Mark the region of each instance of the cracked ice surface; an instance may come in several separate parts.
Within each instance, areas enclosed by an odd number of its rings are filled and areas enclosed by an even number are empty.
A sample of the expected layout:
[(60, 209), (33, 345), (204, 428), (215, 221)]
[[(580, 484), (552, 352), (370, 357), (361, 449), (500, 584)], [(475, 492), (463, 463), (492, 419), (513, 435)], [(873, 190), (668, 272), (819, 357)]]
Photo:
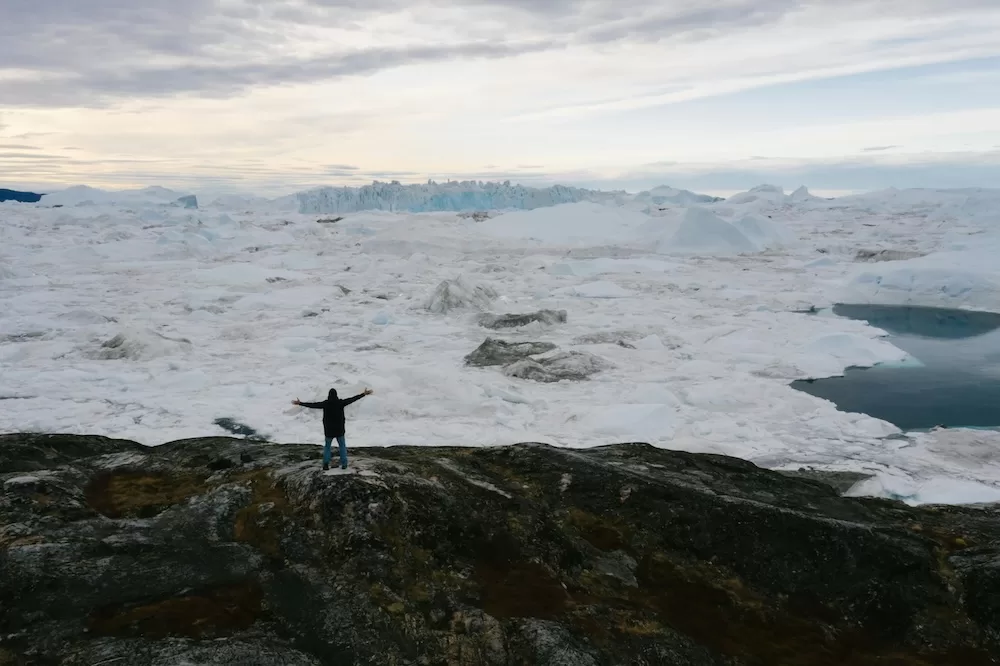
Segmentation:
[[(986, 248), (997, 247), (998, 192), (886, 192), (831, 200), (761, 190), (714, 203), (695, 215), (682, 206), (602, 208), (600, 204), (568, 204), (479, 222), (450, 213), (353, 213), (334, 225), (264, 205), (215, 204), (198, 211), (103, 204), (55, 209), (6, 203), (0, 212), (0, 431), (91, 432), (152, 444), (215, 433), (214, 419), (231, 417), (277, 442), (323, 441), (318, 412), (290, 406), (290, 399), (320, 400), (332, 386), (345, 395), (370, 385), (377, 393), (348, 408), (349, 445), (489, 445), (533, 441), (580, 448), (620, 441), (646, 441), (662, 447), (737, 455), (768, 467), (860, 470), (876, 475), (856, 490), (922, 502), (1000, 500), (1000, 464), (994, 456), (1000, 435), (983, 431), (930, 432), (896, 440), (896, 427), (864, 415), (838, 412), (832, 404), (789, 388), (790, 380), (838, 374), (845, 366), (904, 360), (905, 355), (864, 322), (796, 314), (791, 310), (828, 305), (851, 293), (868, 302), (900, 302), (982, 308), (992, 303), (998, 273)], [(588, 380), (545, 383), (506, 377), (499, 368), (466, 368), (462, 359), (493, 332), (479, 326), (476, 307), (434, 314), (424, 307), (442, 281), (458, 279), (496, 291), (493, 313), (567, 310), (568, 322), (504, 330), (502, 340), (553, 342), (560, 350), (592, 353), (608, 364)], [(733, 255), (733, 232), (715, 257), (711, 238), (692, 238), (692, 225), (707, 211), (749, 236), (781, 239), (757, 254)], [(857, 249), (909, 250), (929, 255), (908, 262), (853, 263)], [(949, 291), (949, 274), (960, 276)]]

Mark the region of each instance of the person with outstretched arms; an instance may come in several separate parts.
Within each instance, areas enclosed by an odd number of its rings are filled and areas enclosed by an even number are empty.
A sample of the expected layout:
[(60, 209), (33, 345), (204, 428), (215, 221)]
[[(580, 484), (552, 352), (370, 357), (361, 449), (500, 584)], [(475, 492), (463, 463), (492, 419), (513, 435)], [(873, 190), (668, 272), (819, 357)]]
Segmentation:
[(345, 435), (346, 427), (345, 407), (374, 392), (370, 389), (365, 389), (362, 393), (347, 399), (340, 399), (335, 389), (330, 389), (326, 400), (319, 402), (302, 402), (297, 399), (293, 400), (293, 404), (307, 408), (323, 410), (323, 422), (325, 438), (325, 444), (323, 456), (323, 470), (328, 470), (332, 456), (332, 442), (335, 438), (338, 443), (341, 469), (346, 469), (348, 464), (347, 460), (346, 441)]

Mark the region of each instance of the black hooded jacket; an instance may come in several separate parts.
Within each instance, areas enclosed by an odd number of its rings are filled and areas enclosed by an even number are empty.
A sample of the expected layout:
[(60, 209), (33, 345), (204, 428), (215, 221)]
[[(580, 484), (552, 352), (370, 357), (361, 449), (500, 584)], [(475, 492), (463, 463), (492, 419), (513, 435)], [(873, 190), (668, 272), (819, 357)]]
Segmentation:
[(364, 397), (364, 393), (355, 396), (347, 399), (339, 399), (336, 389), (330, 389), (327, 400), (313, 403), (301, 402), (300, 406), (316, 409), (323, 409), (323, 421), (325, 436), (330, 438), (343, 436), (345, 432), (345, 418), (344, 407)]

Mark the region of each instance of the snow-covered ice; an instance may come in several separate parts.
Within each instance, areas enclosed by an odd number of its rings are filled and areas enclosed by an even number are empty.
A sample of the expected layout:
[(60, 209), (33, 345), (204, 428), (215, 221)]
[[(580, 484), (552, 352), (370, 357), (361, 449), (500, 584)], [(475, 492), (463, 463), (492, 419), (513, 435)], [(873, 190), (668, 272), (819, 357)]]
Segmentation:
[[(213, 420), (227, 416), (281, 442), (322, 441), (318, 414), (290, 406), (291, 398), (318, 399), (333, 385), (345, 395), (371, 385), (376, 394), (348, 408), (350, 445), (490, 445), (534, 440), (576, 448), (634, 439), (672, 448), (740, 456), (767, 467), (864, 471), (874, 477), (851, 491), (927, 503), (1000, 500), (1000, 432), (954, 429), (908, 434), (870, 416), (838, 412), (833, 404), (790, 388), (792, 380), (841, 374), (846, 366), (914, 362), (865, 322), (793, 312), (840, 302), (929, 305), (1000, 311), (1000, 191), (883, 191), (829, 200), (767, 186), (722, 201), (665, 188), (634, 196), (579, 194), (570, 189), (528, 192), (510, 186), (455, 186), (337, 191), (280, 199), (198, 197), (198, 210), (177, 203), (186, 193), (153, 188), (124, 194), (72, 189), (35, 204), (0, 204), (0, 431), (90, 432), (154, 443), (217, 432)], [(463, 365), (463, 359), (490, 333), (508, 341), (552, 343), (557, 360), (599, 362), (601, 370), (581, 381), (546, 382)], [(487, 332), (478, 324), (483, 312), (517, 314), (565, 309), (567, 321)], [(446, 212), (390, 213), (403, 197), (420, 210), (496, 204), (490, 219)], [(857, 262), (858, 250), (925, 254), (906, 261)], [(318, 211), (341, 211), (342, 221), (317, 225)]]
[(525, 211), (517, 211), (495, 217), (481, 224), (480, 229), (486, 233), (501, 238), (531, 239), (541, 243), (558, 244), (617, 243), (634, 239), (640, 228), (651, 220), (646, 214), (621, 207), (616, 207), (590, 202), (578, 202)]
[(827, 377), (839, 375), (845, 367), (869, 367), (878, 363), (900, 363), (910, 358), (908, 354), (886, 341), (851, 333), (836, 333), (819, 336), (800, 348), (790, 352), (789, 360), (807, 377)]
[(611, 281), (598, 281), (578, 285), (574, 285), (557, 289), (553, 293), (560, 296), (573, 296), (583, 298), (624, 298), (632, 295), (632, 292)]
[(1000, 243), (987, 243), (986, 247), (970, 250), (933, 253), (927, 256), (901, 261), (864, 264), (844, 290), (842, 299), (848, 302), (893, 305), (921, 305), (948, 308), (960, 308), (1000, 312)]
[(676, 411), (674, 405), (652, 404), (639, 404), (604, 405), (594, 410), (584, 412), (581, 416), (578, 425), (600, 435), (615, 438), (619, 441), (644, 441), (669, 437), (673, 433)]

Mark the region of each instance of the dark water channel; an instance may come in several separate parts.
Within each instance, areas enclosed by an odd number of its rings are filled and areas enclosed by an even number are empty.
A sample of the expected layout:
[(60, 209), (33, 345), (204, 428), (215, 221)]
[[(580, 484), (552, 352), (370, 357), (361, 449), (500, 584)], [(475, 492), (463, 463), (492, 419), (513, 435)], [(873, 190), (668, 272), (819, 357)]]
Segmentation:
[(834, 315), (865, 321), (890, 333), (889, 342), (913, 356), (920, 363), (879, 365), (868, 369), (848, 368), (843, 377), (793, 382), (792, 387), (833, 402), (843, 411), (864, 413), (892, 423), (904, 430), (926, 429), (941, 425), (951, 427), (1000, 427), (1000, 314), (898, 306), (838, 305), (833, 308)]

